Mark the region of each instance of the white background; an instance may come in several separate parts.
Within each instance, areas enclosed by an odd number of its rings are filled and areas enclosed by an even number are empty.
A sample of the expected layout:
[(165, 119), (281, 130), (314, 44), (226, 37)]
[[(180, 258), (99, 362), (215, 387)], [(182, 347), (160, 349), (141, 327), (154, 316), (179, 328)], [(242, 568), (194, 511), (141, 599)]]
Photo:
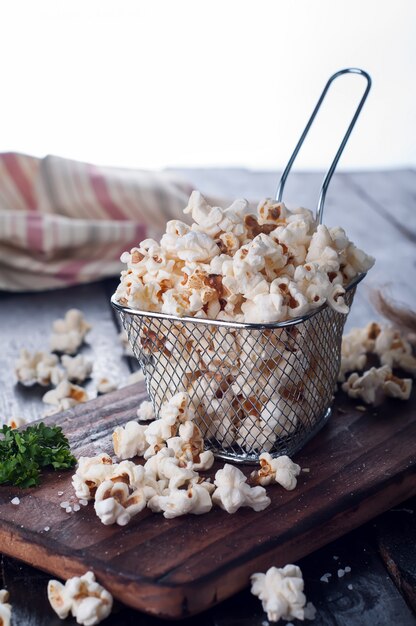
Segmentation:
[[(414, 0), (87, 0), (11, 0), (0, 5), (1, 102), (0, 149), (20, 151), (41, 156), (51, 153), (96, 163), (148, 168), (172, 166), (240, 166), (275, 169), (283, 166), (329, 74), (345, 66), (360, 66), (371, 73), (375, 85), (340, 164), (345, 169), (416, 166), (416, 46), (415, 42), (416, 4)], [(298, 164), (304, 168), (323, 168), (329, 162), (363, 84), (358, 77), (345, 77), (338, 83)]]

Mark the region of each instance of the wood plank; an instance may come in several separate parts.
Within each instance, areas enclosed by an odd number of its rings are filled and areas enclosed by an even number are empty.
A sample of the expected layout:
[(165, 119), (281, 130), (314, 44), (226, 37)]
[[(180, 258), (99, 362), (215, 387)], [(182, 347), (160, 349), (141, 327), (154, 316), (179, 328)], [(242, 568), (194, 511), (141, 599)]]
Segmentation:
[(416, 499), (412, 499), (397, 508), (392, 509), (376, 520), (375, 526), (377, 537), (377, 541), (381, 556), (393, 580), (412, 608), (416, 611), (416, 544), (415, 540), (416, 534)]
[[(144, 611), (165, 617), (180, 618), (202, 611), (245, 587), (251, 572), (263, 570), (272, 564), (282, 565), (299, 559), (416, 493), (415, 411), (416, 399), (409, 403), (388, 402), (373, 415), (371, 410), (364, 414), (354, 408), (354, 404), (340, 394), (335, 407), (347, 412), (335, 413), (327, 426), (297, 456), (296, 460), (311, 473), (301, 475), (298, 488), (293, 492), (286, 492), (277, 486), (268, 489), (273, 504), (261, 514), (244, 509), (232, 517), (219, 509), (201, 517), (193, 516), (167, 520), (146, 510), (124, 528), (101, 526), (91, 505), (70, 516), (59, 507), (59, 503), (71, 495), (70, 474), (48, 475), (39, 488), (22, 492), (10, 487), (0, 488), (0, 546), (4, 552), (64, 578), (80, 573), (91, 566), (106, 587), (123, 602)], [(62, 425), (77, 456), (97, 452), (97, 442), (103, 450), (109, 450), (113, 427), (134, 417), (136, 407), (145, 394), (143, 386), (135, 385), (77, 407), (50, 420)], [(22, 501), (18, 507), (11, 505), (9, 500), (18, 493)], [(46, 523), (51, 530), (44, 533)]]

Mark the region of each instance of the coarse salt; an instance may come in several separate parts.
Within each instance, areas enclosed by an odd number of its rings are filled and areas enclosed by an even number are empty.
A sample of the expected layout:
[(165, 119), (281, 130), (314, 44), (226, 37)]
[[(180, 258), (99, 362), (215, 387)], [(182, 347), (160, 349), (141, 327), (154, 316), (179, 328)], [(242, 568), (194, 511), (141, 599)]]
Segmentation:
[(83, 506), (87, 506), (88, 504), (88, 500), (84, 499), (80, 499), (79, 502), (79, 504)]
[(70, 506), (68, 506), (65, 510), (66, 513), (71, 513), (72, 511), (72, 507)]
[(45, 532), (47, 532), (51, 529), (50, 528), (49, 526), (45, 526), (44, 529)]
[(65, 493), (62, 491), (58, 491), (57, 494), (59, 496), (61, 496)]
[(75, 512), (79, 511), (81, 507), (80, 506), (79, 504), (74, 504), (73, 509), (74, 513)]
[(337, 576), (338, 574), (338, 578), (342, 578), (345, 574), (345, 571), (342, 569), (338, 569)]
[(65, 509), (69, 507), (70, 505), (70, 503), (66, 501), (60, 503), (60, 507)]
[(328, 583), (329, 582), (329, 578), (332, 576), (331, 573), (325, 573), (320, 579), (321, 583), (322, 582)]
[(18, 497), (14, 497), (11, 501), (11, 505), (12, 504), (16, 506), (20, 504), (20, 499)]

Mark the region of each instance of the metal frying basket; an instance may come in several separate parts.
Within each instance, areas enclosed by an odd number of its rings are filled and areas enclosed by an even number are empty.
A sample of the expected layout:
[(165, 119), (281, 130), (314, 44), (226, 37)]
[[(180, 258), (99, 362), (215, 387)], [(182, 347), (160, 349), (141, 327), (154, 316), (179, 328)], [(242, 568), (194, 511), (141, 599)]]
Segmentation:
[[(245, 463), (257, 462), (260, 452), (268, 451), (274, 456), (285, 454), (292, 455), (302, 447), (328, 420), (340, 363), (340, 347), (346, 316), (335, 311), (326, 304), (299, 318), (277, 323), (265, 324), (235, 323), (186, 317), (181, 318), (168, 315), (131, 309), (116, 302), (113, 295), (112, 303), (119, 313), (134, 353), (143, 368), (148, 392), (157, 416), (163, 403), (177, 392), (185, 391), (189, 393), (206, 446), (218, 457)], [(367, 73), (359, 69), (349, 68), (338, 72), (329, 79), (281, 178), (276, 196), (280, 201), (288, 174), (332, 81), (342, 74), (355, 73), (366, 77), (367, 86), (332, 164), (323, 180), (317, 210), (317, 220), (321, 221), (326, 192), (334, 170), (371, 87), (371, 79)], [(345, 302), (351, 307), (357, 285), (366, 275), (361, 273), (346, 289)]]

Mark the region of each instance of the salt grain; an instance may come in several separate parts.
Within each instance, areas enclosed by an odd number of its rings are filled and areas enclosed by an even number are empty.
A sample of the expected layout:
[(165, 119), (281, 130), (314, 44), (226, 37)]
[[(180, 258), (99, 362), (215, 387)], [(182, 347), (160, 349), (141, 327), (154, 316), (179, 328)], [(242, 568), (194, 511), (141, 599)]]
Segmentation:
[(351, 567), (347, 566), (344, 568), (345, 573), (347, 573), (351, 572)]
[(11, 501), (11, 505), (12, 504), (16, 506), (20, 504), (20, 499), (18, 497), (14, 497)]
[(44, 529), (45, 532), (48, 532), (50, 529), (49, 525), (48, 527), (47, 525)]
[(62, 491), (58, 491), (57, 494), (58, 496), (62, 496), (64, 492)]
[(72, 507), (70, 506), (68, 506), (65, 510), (66, 513), (71, 513), (72, 511)]
[(310, 468), (302, 468), (302, 472), (307, 473), (311, 472), (310, 471)]
[(329, 579), (332, 575), (329, 573), (325, 573), (320, 579), (321, 582), (329, 583)]
[(79, 502), (79, 504), (83, 506), (87, 506), (88, 505), (88, 501), (85, 499), (80, 499)]
[(348, 587), (349, 590), (353, 590), (353, 585), (351, 584), (349, 584)]
[(340, 558), (337, 556), (333, 556), (334, 561), (335, 560), (338, 560)]
[(65, 509), (69, 507), (70, 505), (70, 503), (66, 501), (60, 503), (60, 507)]
[(74, 504), (73, 509), (75, 512), (79, 511), (81, 507), (80, 506), (79, 504)]
[(342, 569), (338, 569), (337, 576), (338, 574), (338, 578), (342, 578), (345, 574), (345, 571)]

